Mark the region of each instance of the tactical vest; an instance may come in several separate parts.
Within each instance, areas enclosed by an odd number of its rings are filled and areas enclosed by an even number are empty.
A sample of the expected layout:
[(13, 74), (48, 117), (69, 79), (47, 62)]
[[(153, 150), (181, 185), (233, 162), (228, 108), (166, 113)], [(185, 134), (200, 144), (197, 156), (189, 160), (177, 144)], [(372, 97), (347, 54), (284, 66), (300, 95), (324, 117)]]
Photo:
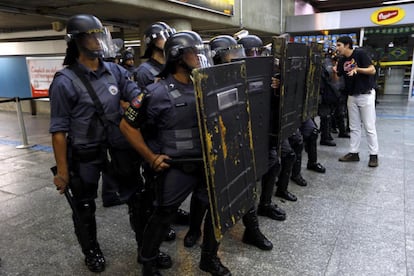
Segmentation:
[(148, 62), (144, 62), (143, 64), (142, 62), (142, 66), (146, 69), (152, 74), (154, 78), (160, 73), (160, 71), (157, 67), (153, 66)]
[(72, 111), (73, 116), (71, 118), (70, 127), (68, 135), (72, 144), (75, 148), (88, 146), (94, 146), (103, 144), (109, 144), (114, 146), (118, 145), (124, 145), (126, 141), (119, 129), (119, 123), (121, 119), (120, 106), (120, 101), (121, 93), (118, 88), (118, 83), (112, 73), (104, 75), (98, 79), (91, 79), (90, 83), (102, 104), (106, 117), (110, 124), (106, 130), (96, 111), (95, 105), (88, 92), (87, 89), (77, 75), (70, 68), (65, 68), (57, 73), (62, 74), (71, 79), (77, 95), (76, 103)]
[(201, 156), (202, 154), (201, 144), (196, 111), (196, 102), (195, 92), (191, 93), (183, 91), (179, 91), (175, 86), (175, 85), (164, 80), (160, 81), (168, 91), (168, 95), (171, 101), (172, 107), (170, 115), (170, 119), (168, 122), (168, 129), (159, 130), (158, 137), (159, 144), (161, 145), (161, 152), (172, 157), (195, 156)]

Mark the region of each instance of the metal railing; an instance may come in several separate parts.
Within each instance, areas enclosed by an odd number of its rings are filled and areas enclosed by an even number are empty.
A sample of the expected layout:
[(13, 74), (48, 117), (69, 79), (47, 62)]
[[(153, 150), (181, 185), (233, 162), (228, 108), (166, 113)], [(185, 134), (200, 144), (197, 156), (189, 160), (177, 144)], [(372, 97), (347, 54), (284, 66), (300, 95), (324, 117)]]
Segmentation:
[(0, 100), (0, 103), (15, 102), (18, 121), (21, 132), (22, 138), (22, 144), (15, 147), (19, 149), (24, 149), (29, 148), (34, 146), (35, 145), (30, 145), (28, 141), (24, 119), (21, 105), (21, 101), (28, 100), (34, 100), (44, 98), (49, 98), (47, 97), (29, 97), (25, 98), (16, 97)]

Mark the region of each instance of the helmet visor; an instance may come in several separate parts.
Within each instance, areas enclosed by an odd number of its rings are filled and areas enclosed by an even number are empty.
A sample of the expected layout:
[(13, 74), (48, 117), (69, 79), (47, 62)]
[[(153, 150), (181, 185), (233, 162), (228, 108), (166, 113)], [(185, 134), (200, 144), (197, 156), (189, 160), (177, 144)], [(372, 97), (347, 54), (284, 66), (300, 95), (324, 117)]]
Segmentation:
[(101, 29), (96, 29), (89, 31), (82, 36), (80, 40), (80, 45), (82, 50), (87, 53), (91, 57), (97, 57), (108, 58), (115, 57), (117, 48), (114, 44), (110, 32), (106, 27)]
[(230, 62), (234, 59), (242, 58), (246, 56), (245, 53), (244, 49), (242, 45), (237, 45), (226, 49), (220, 50), (220, 56), (222, 63), (226, 63)]
[(205, 44), (200, 44), (193, 47), (185, 48), (183, 50), (183, 60), (191, 69), (200, 68), (204, 68), (211, 67), (213, 64), (212, 57), (209, 45)]

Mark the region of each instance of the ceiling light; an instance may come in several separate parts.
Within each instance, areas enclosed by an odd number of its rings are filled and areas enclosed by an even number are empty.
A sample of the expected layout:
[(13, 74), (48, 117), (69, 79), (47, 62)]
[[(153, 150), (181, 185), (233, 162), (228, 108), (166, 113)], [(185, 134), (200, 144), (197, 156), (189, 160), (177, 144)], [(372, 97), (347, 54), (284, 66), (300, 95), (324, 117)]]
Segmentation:
[(397, 4), (410, 2), (414, 2), (411, 0), (395, 0), (393, 1), (386, 1), (382, 3), (382, 5), (386, 5)]

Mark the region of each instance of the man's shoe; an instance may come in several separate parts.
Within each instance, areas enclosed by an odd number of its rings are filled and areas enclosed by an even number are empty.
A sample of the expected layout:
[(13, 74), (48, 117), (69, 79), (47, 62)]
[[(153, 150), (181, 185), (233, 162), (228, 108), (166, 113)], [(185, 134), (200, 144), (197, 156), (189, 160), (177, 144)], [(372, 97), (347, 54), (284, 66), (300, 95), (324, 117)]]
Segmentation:
[(184, 246), (188, 248), (190, 248), (194, 246), (200, 238), (201, 236), (201, 232), (194, 232), (189, 230), (185, 236), (184, 239)]
[(336, 146), (336, 143), (332, 141), (328, 140), (321, 140), (320, 143), (320, 145), (330, 146), (334, 147), (332, 146)]
[(207, 272), (213, 275), (214, 276), (231, 276), (231, 273), (228, 268), (223, 265), (220, 260), (218, 256), (215, 254), (208, 253), (202, 252), (201, 255), (200, 263), (199, 264), (199, 268), (203, 271)]
[(339, 158), (339, 161), (344, 162), (356, 162), (360, 161), (359, 154), (357, 153), (349, 153)]
[(325, 173), (326, 171), (325, 167), (319, 163), (308, 163), (307, 165), (307, 169), (310, 170), (320, 173)]
[[(172, 262), (171, 258), (167, 253), (160, 251), (159, 252), (155, 261), (155, 264), (157, 268), (163, 269), (167, 269), (172, 267)], [(138, 263), (142, 264), (143, 263), (138, 249), (138, 257), (137, 259)]]
[(295, 182), (297, 185), (302, 186), (307, 186), (307, 184), (306, 180), (302, 177), (300, 173), (298, 175), (294, 176), (291, 177), (291, 180)]
[(261, 205), (259, 204), (257, 212), (257, 214), (261, 216), (265, 216), (274, 220), (283, 221), (286, 219), (286, 212), (275, 204)]
[(350, 138), (350, 134), (348, 133), (339, 133), (338, 136), (340, 138)]
[(275, 196), (282, 198), (289, 201), (297, 201), (297, 197), (291, 193), (287, 191), (283, 191), (283, 192), (276, 191)]
[(378, 165), (378, 155), (370, 155), (370, 157), (368, 165), (370, 167), (377, 167)]
[(242, 242), (246, 244), (252, 245), (262, 250), (268, 251), (273, 249), (273, 244), (261, 233), (260, 229), (256, 228), (252, 230), (250, 230), (246, 228), (243, 235)]
[(105, 259), (101, 250), (97, 247), (88, 251), (85, 255), (85, 264), (91, 272), (103, 272), (105, 269)]
[(190, 217), (189, 212), (187, 212), (179, 208), (177, 211), (176, 216), (174, 222), (174, 224), (183, 225), (189, 225), (189, 223)]
[(164, 239), (164, 241), (174, 241), (176, 238), (176, 234), (175, 230), (170, 227), (169, 228), (166, 235)]

